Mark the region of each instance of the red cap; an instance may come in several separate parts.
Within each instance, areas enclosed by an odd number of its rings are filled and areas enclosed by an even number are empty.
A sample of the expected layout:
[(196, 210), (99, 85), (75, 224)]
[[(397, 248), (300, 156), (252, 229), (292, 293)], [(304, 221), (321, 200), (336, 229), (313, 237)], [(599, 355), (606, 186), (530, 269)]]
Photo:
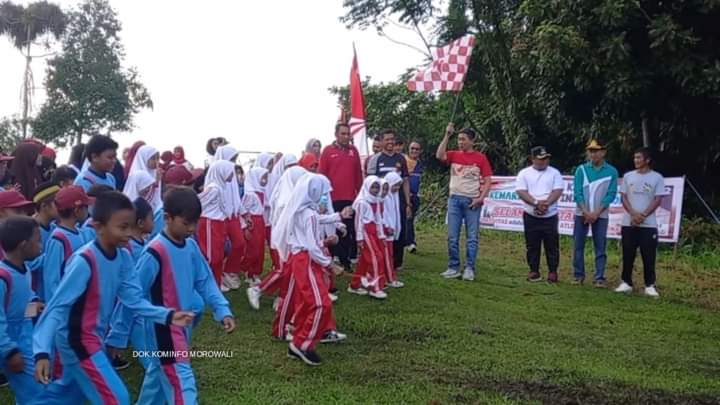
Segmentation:
[(174, 165), (167, 170), (164, 175), (163, 180), (166, 184), (173, 185), (188, 185), (192, 183), (199, 177), (203, 174), (203, 170), (199, 169), (194, 170), (190, 171), (185, 166), (181, 165)]
[(88, 196), (81, 186), (69, 186), (61, 189), (56, 195), (54, 201), (57, 209), (61, 210), (90, 205), (94, 202), (94, 198)]
[(29, 206), (34, 204), (33, 202), (26, 200), (24, 196), (19, 192), (15, 190), (9, 190), (0, 192), (0, 209), (7, 208), (17, 208)]
[(41, 152), (41, 155), (49, 158), (53, 160), (57, 159), (56, 158), (56, 152), (51, 148), (46, 146)]

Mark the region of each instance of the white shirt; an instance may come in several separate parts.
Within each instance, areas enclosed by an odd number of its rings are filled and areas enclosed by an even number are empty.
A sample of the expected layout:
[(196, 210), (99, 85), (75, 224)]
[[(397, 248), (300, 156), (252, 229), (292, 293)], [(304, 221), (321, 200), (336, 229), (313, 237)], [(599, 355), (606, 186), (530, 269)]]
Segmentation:
[[(525, 190), (536, 200), (546, 200), (554, 190), (563, 189), (564, 185), (562, 176), (558, 170), (550, 166), (541, 171), (537, 170), (531, 166), (520, 171), (517, 176), (516, 181), (516, 191), (521, 190)], [(546, 213), (542, 216), (535, 213), (535, 207), (523, 201), (525, 208), (525, 212), (536, 217), (546, 218), (554, 216), (558, 214), (557, 202), (553, 203), (548, 209)]]
[(243, 205), (247, 213), (254, 216), (261, 215), (264, 217), (265, 208), (261, 200), (258, 195), (254, 192), (245, 192), (243, 199)]
[(331, 258), (325, 255), (323, 248), (319, 230), (319, 218), (317, 213), (310, 209), (305, 209), (294, 215), (293, 227), (288, 239), (288, 243), (290, 251), (295, 254), (303, 251), (307, 251), (312, 261), (323, 267), (327, 267), (332, 263)]

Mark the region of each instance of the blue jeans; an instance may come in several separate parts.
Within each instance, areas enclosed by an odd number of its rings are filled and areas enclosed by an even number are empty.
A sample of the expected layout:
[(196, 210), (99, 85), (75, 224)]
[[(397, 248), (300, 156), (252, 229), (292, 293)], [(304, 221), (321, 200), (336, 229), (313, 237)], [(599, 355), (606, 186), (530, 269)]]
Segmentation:
[(475, 270), (475, 264), (478, 248), (479, 227), (480, 219), (481, 207), (470, 208), (471, 198), (455, 195), (451, 195), (448, 201), (448, 251), (449, 261), (448, 268), (454, 270), (460, 270), (460, 254), (459, 245), (461, 229), (464, 220), (466, 230), (466, 255), (465, 268)]
[(574, 229), (573, 238), (574, 236), (574, 255), (573, 259), (574, 277), (577, 279), (584, 279), (585, 275), (584, 251), (585, 243), (589, 228), (592, 228), (592, 235), (594, 247), (595, 259), (595, 272), (594, 281), (605, 280), (605, 271), (607, 259), (606, 250), (608, 222), (608, 218), (598, 218), (595, 223), (590, 225), (583, 223), (583, 216), (575, 216)]

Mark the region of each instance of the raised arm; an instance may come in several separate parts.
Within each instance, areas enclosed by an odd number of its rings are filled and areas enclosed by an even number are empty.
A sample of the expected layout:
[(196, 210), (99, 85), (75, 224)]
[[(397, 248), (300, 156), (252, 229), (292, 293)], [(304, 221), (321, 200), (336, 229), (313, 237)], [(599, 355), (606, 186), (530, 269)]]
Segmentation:
[(447, 147), (449, 140), (450, 136), (454, 133), (454, 123), (449, 123), (446, 129), (446, 131), (442, 141), (441, 141), (436, 152), (436, 158), (444, 162), (448, 161), (447, 160)]

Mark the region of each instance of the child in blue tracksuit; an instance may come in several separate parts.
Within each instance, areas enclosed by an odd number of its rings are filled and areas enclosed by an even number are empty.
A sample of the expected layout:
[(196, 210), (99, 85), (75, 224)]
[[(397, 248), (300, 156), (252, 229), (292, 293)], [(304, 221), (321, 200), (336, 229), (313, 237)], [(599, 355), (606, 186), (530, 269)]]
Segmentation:
[(112, 173), (114, 167), (117, 159), (117, 152), (118, 144), (108, 136), (100, 135), (94, 135), (85, 146), (85, 154), (89, 161), (89, 166), (80, 172), (76, 178), (74, 184), (82, 187), (86, 193), (93, 185), (102, 184), (109, 186), (114, 190), (117, 188), (116, 180)]
[[(228, 333), (234, 331), (235, 323), (227, 301), (220, 291), (210, 269), (197, 244), (191, 237), (195, 233), (196, 225), (201, 213), (201, 203), (192, 189), (182, 187), (169, 190), (164, 199), (166, 225), (163, 232), (151, 241), (135, 267), (144, 292), (153, 304), (193, 310), (197, 310), (197, 292), (213, 311), (215, 320), (221, 323)], [(138, 404), (178, 403), (197, 404), (197, 389), (189, 357), (177, 357), (151, 358), (146, 368), (145, 376)], [(189, 349), (190, 328), (156, 325), (145, 321), (145, 350), (153, 350), (182, 352)]]
[(85, 243), (93, 242), (96, 238), (96, 232), (93, 225), (92, 214), (94, 205), (92, 200), (96, 198), (101, 194), (109, 191), (113, 191), (112, 187), (102, 184), (96, 184), (90, 188), (87, 194), (91, 199), (91, 204), (89, 207), (89, 212), (90, 216), (80, 225), (80, 232), (82, 236)]
[[(56, 226), (57, 212), (54, 202), (55, 196), (60, 189), (55, 183), (49, 182), (39, 184), (33, 196), (33, 201), (36, 207), (36, 213), (33, 217), (39, 226), (41, 241), (41, 245), (43, 252), (50, 235)], [(32, 274), (32, 289), (44, 302), (42, 283), (42, 268), (44, 257), (42, 254), (30, 262), (25, 263)]]
[(10, 217), (0, 224), (0, 243), (7, 256), (0, 264), (0, 366), (9, 380), (11, 388), (15, 395), (16, 403), (21, 405), (26, 404), (41, 391), (42, 387), (34, 379), (34, 367), (31, 348), (33, 327), (32, 321), (39, 304), (31, 288), (30, 274), (24, 263), (39, 256), (41, 251), (38, 225), (33, 219), (26, 217)]
[[(139, 346), (143, 340), (143, 334), (144, 322), (139, 316), (132, 316), (132, 312), (122, 305), (118, 304), (113, 312), (110, 330), (105, 340), (106, 345), (114, 367), (117, 370), (126, 368), (129, 364), (122, 356), (119, 349), (127, 347), (128, 338), (136, 350), (140, 350)], [(152, 208), (145, 199), (138, 197), (133, 202), (135, 210), (135, 221), (132, 228), (132, 234), (128, 245), (128, 249), (135, 265), (147, 244), (144, 235), (150, 234), (154, 225), (153, 219)], [(145, 366), (146, 357), (139, 357), (139, 361)]]
[(60, 190), (55, 197), (55, 205), (58, 211), (59, 221), (46, 244), (43, 262), (42, 279), (42, 292), (40, 296), (43, 301), (48, 302), (52, 297), (59, 284), (61, 279), (64, 274), (67, 261), (74, 252), (86, 244), (76, 224), (86, 219), (89, 205), (91, 200), (79, 186), (69, 186)]
[[(61, 282), (37, 323), (33, 339), (33, 350), (36, 362), (35, 378), (43, 384), (50, 384), (31, 402), (37, 404), (75, 404), (89, 401), (93, 404), (129, 404), (130, 400), (127, 389), (111, 364), (106, 354), (103, 342), (116, 301), (120, 302), (147, 320), (158, 324), (186, 326), (192, 322), (193, 314), (153, 305), (144, 299), (133, 270), (129, 252), (123, 248), (129, 242), (131, 226), (135, 216), (132, 203), (121, 192), (104, 192), (98, 197), (92, 214), (98, 237), (95, 241), (84, 246), (71, 257)], [(63, 366), (63, 378), (50, 382), (49, 354), (55, 344), (58, 348)]]

